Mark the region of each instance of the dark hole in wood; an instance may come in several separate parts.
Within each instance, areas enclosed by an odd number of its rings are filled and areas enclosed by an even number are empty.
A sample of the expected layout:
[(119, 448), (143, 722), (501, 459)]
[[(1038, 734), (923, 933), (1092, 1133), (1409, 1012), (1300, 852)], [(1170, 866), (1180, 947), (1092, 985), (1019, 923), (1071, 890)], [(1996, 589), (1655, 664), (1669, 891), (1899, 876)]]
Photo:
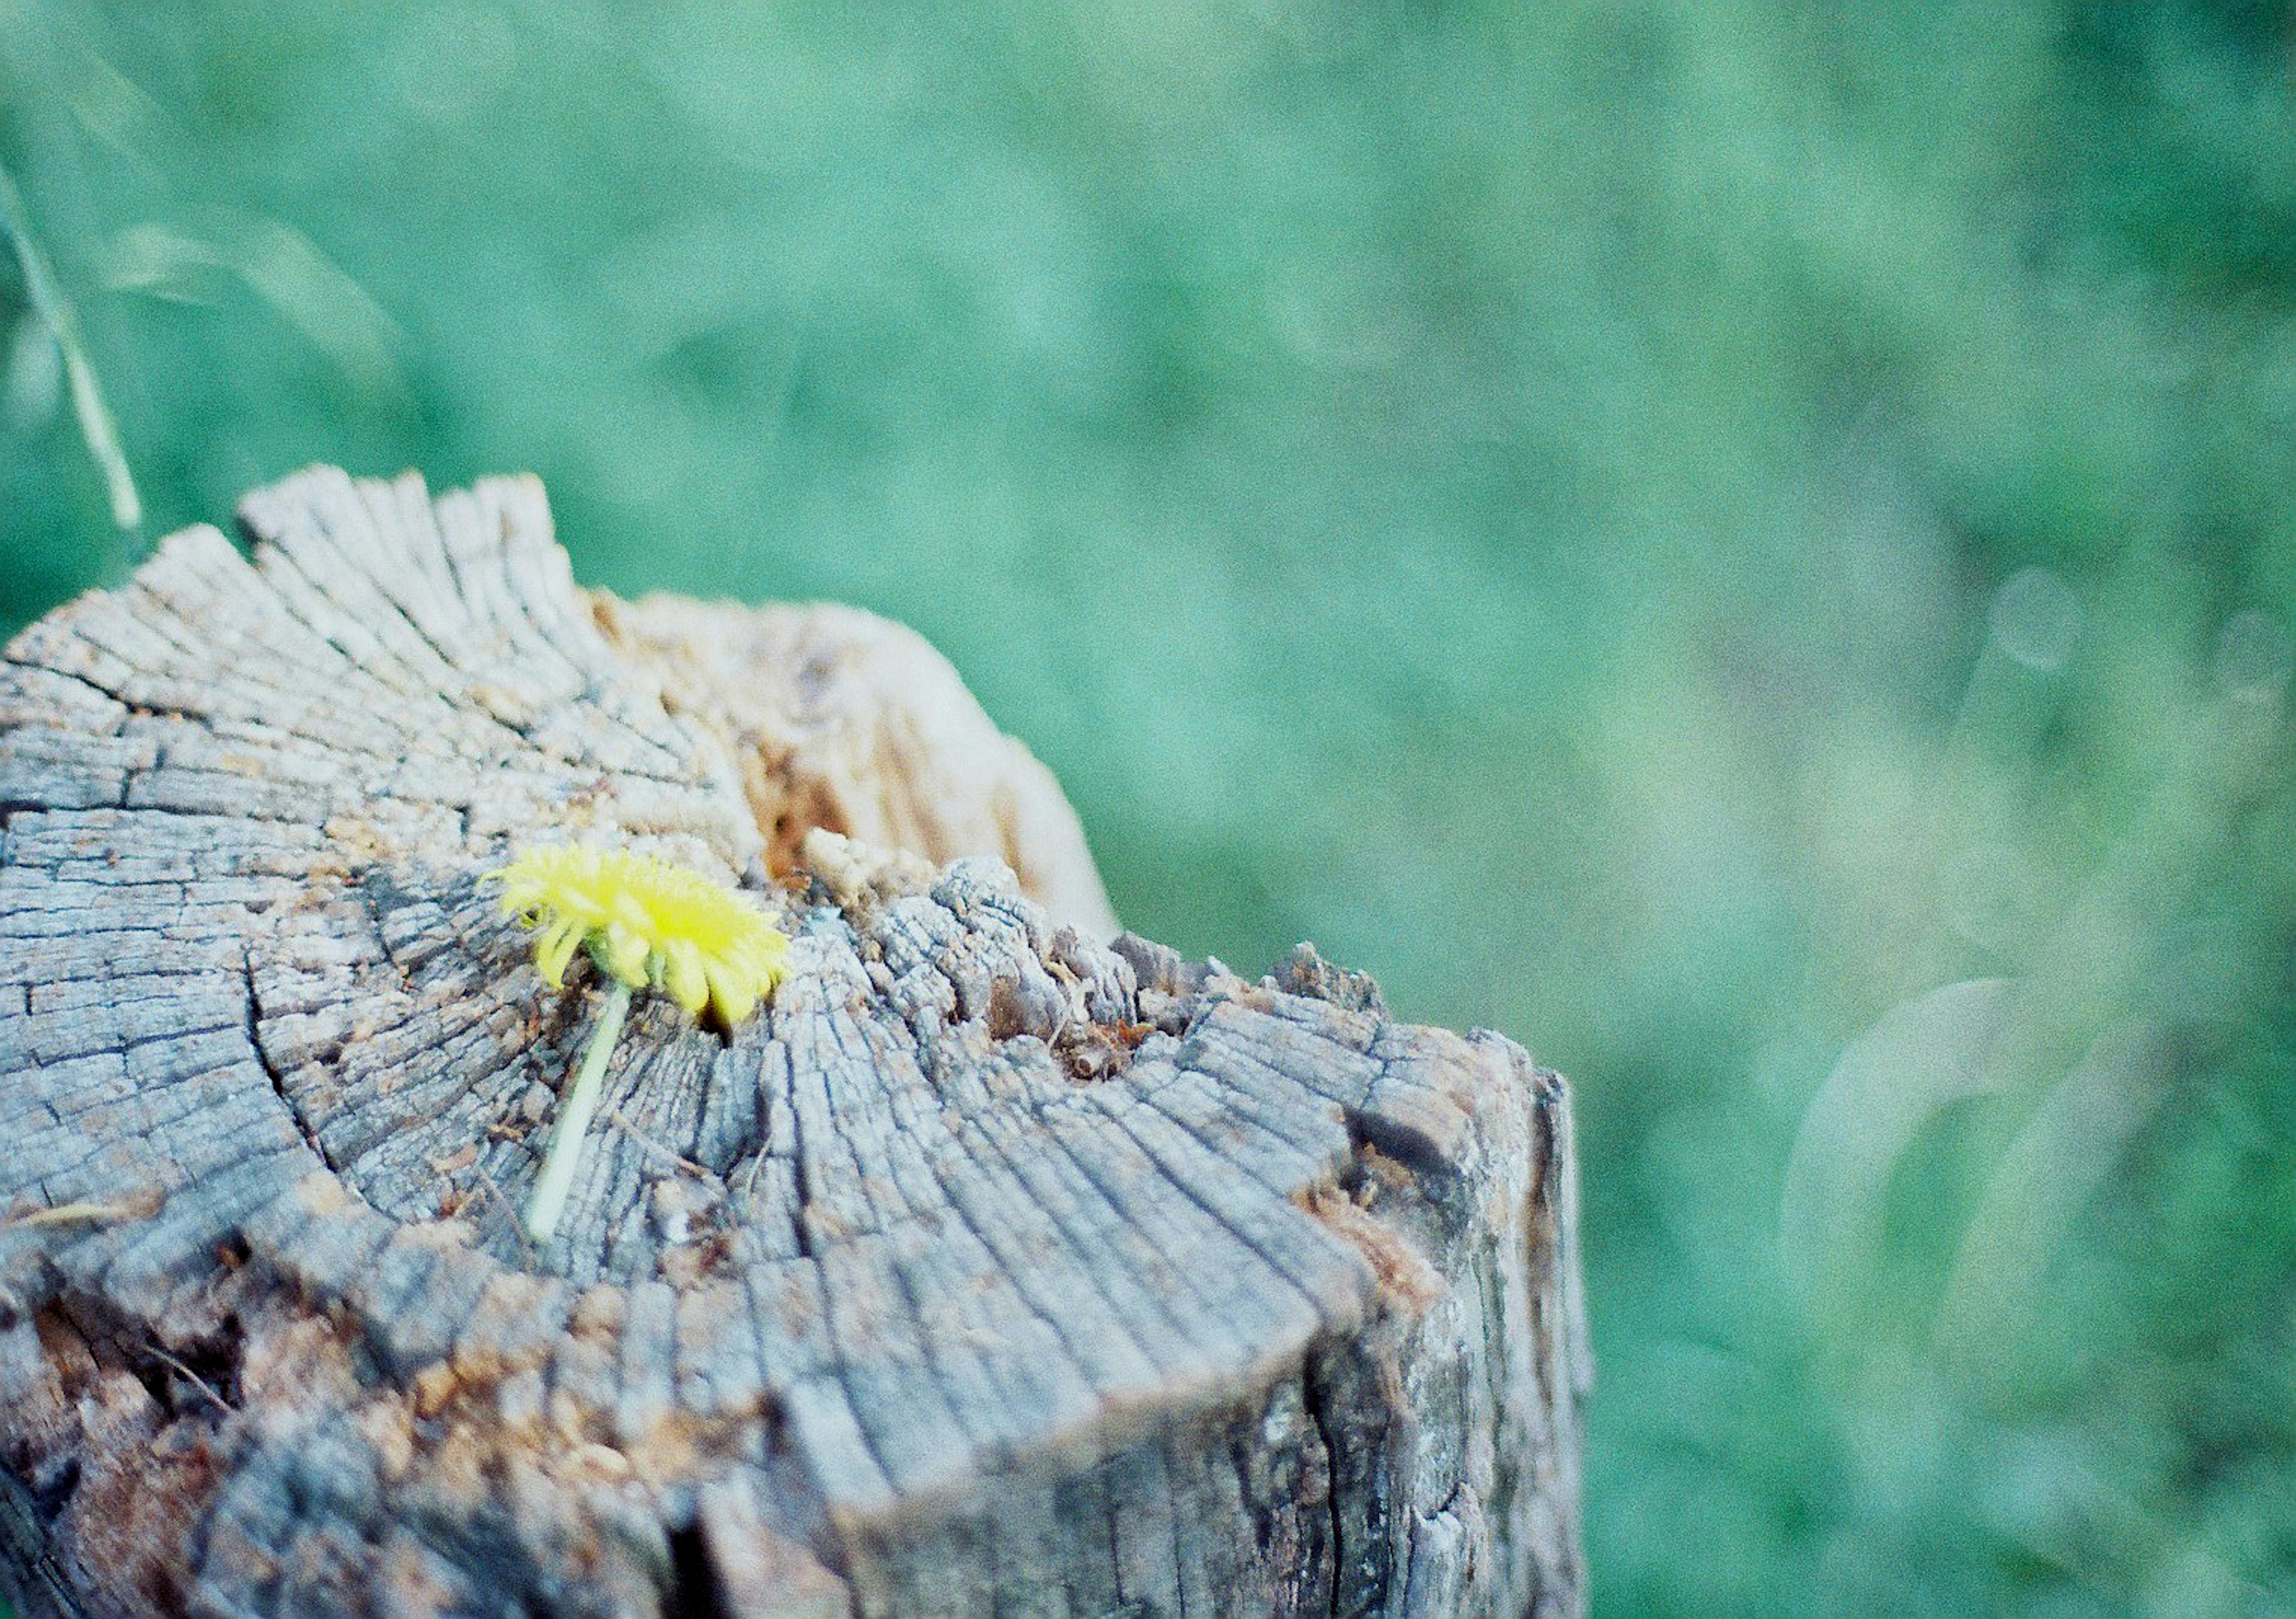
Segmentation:
[(31, 1495), (34, 1508), (45, 1523), (53, 1523), (62, 1513), (78, 1486), (81, 1475), (81, 1466), (78, 1457), (70, 1457), (46, 1476), (36, 1476), (32, 1483)]
[(671, 1583), (665, 1599), (664, 1619), (731, 1619), (731, 1614), (713, 1566), (699, 1523), (692, 1523), (671, 1530), (668, 1538), (671, 1565)]
[(220, 1338), (213, 1345), (175, 1351), (154, 1345), (127, 1353), (127, 1366), (168, 1419), (196, 1417), (211, 1423), (228, 1415), (240, 1404), (238, 1342), (240, 1329), (236, 1316), (226, 1318)]

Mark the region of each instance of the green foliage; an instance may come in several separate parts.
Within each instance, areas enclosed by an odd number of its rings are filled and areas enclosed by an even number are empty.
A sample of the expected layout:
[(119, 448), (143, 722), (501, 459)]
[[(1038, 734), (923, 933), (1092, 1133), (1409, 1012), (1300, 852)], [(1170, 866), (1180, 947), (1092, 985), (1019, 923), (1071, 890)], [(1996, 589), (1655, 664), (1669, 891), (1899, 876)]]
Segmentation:
[[(1505, 1027), (1578, 1081), (1600, 1386), (1593, 1415), (1591, 1548), (1600, 1615), (2264, 1615), (2296, 1605), (2296, 911), (2290, 682), (2296, 558), (2296, 162), (2283, 7), (1985, 0), (1118, 4), (606, 5), (603, 0), (124, 7), (0, 0), (1, 143), (115, 410), (152, 533), (224, 514), (240, 490), (316, 459), (451, 481), (504, 468), (543, 474), (583, 578), (619, 590), (849, 599), (917, 624), (1069, 785), (1133, 926), (1250, 967), (1303, 937), (1379, 975), (1409, 1016)], [(119, 565), (103, 488), (21, 284), (0, 280), (0, 624), (18, 624)]]

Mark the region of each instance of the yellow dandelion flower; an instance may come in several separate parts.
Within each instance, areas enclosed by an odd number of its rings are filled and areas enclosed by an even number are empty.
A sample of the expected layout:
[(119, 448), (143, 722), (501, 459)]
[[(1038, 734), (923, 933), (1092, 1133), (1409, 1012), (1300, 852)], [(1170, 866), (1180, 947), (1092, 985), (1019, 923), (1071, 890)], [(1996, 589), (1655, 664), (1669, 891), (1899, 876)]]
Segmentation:
[(577, 949), (586, 947), (601, 969), (633, 990), (653, 985), (693, 1015), (711, 1005), (727, 1028), (742, 1022), (788, 971), (789, 941), (746, 896), (670, 862), (632, 851), (570, 845), (530, 848), (493, 876), (502, 885), (502, 911), (536, 931), (536, 968), (553, 989), (563, 988), (562, 974)]
[(710, 1007), (728, 1029), (742, 1022), (788, 973), (790, 941), (746, 896), (669, 862), (630, 851), (569, 845), (531, 847), (487, 879), (501, 884), (503, 911), (535, 932), (536, 967), (551, 989), (563, 989), (563, 973), (577, 949), (586, 949), (610, 982), (606, 1002), (554, 1130), (527, 1212), (526, 1229), (537, 1244), (549, 1241), (570, 1193), (580, 1148), (599, 1103), (604, 1071), (635, 991), (653, 985), (693, 1016)]

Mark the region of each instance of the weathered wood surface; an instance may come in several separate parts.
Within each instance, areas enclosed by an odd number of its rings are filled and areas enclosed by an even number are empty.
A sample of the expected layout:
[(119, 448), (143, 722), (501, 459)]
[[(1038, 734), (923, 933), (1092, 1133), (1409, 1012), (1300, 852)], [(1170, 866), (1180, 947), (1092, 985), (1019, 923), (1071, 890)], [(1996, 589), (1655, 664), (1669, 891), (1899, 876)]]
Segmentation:
[[(769, 668), (745, 696), (733, 648), (791, 644), (787, 626), (691, 654), (672, 646), (686, 609), (594, 603), (574, 586), (531, 479), (441, 495), (316, 470), (247, 500), (251, 562), (211, 528), (176, 535), (123, 591), (86, 597), (24, 632), (0, 662), (0, 1582), (28, 1615), (1552, 1615), (1579, 1609), (1578, 1404), (1586, 1378), (1564, 1088), (1509, 1042), (1396, 1024), (1367, 982), (1302, 953), (1259, 983), (1093, 927), (1106, 907), (1058, 789), (1013, 756), (932, 764), (935, 735), (903, 734), (904, 765), (825, 744), (795, 764)], [(586, 994), (546, 995), (477, 879), (517, 843), (570, 835), (652, 846), (767, 894), (796, 939), (797, 977), (726, 1043), (641, 997), (558, 1242), (536, 1255), (514, 1216), (587, 1019)], [(978, 792), (994, 836), (1049, 843), (1013, 849), (1051, 913), (991, 859), (932, 865), (831, 834), (980, 830), (972, 808), (893, 813), (892, 774)], [(857, 704), (914, 697), (858, 680)]]
[(818, 827), (879, 848), (907, 850), (937, 865), (967, 855), (993, 854), (1016, 874), (1023, 892), (1044, 905), (1051, 920), (1106, 940), (1119, 927), (1074, 812), (1050, 773), (1021, 744), (996, 730), (947, 659), (914, 632), (860, 610), (832, 605), (745, 607), (658, 594), (627, 603), (595, 593), (596, 618), (612, 647), (656, 677), (669, 712), (693, 715), (727, 744), (753, 817), (766, 836), (767, 866), (778, 875), (794, 871), (805, 836)]

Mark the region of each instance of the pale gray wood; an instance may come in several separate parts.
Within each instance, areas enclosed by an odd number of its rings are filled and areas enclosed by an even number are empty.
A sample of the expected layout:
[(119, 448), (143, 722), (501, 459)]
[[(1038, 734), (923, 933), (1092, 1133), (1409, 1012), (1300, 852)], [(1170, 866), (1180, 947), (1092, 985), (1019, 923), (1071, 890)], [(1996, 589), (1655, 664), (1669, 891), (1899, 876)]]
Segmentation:
[[(247, 499), (251, 560), (209, 528), (174, 536), (125, 588), (84, 598), (29, 628), (0, 655), (0, 1584), (29, 1616), (497, 1614), (1463, 1619), (1580, 1611), (1578, 1413), (1587, 1378), (1566, 1091), (1508, 1041), (1398, 1025), (1370, 981), (1302, 950), (1257, 984), (1129, 935), (1103, 944), (1105, 905), (1064, 802), (996, 808), (1012, 782), (1058, 797), (1034, 761), (993, 748), (969, 699), (888, 695), (919, 649), (843, 618), (738, 634), (740, 609), (602, 603), (576, 589), (532, 479), (443, 495), (316, 469)], [(521, 842), (569, 837), (652, 846), (756, 891), (793, 936), (796, 972), (767, 1011), (724, 1041), (650, 996), (636, 1005), (558, 1242), (537, 1255), (519, 1229), (544, 1127), (590, 1026), (595, 984), (547, 994), (479, 879)], [(1040, 825), (1048, 846), (943, 863), (804, 824), (793, 782), (837, 777), (848, 824), (869, 803), (930, 844), (985, 813), (1005, 840)], [(762, 668), (750, 699), (729, 647), (891, 647), (885, 667), (807, 676), (809, 764), (765, 768), (753, 752), (790, 744), (789, 671)], [(885, 781), (869, 781), (852, 738), (900, 738)], [(966, 805), (914, 802), (935, 781)], [(678, 624), (718, 637), (680, 650)]]

